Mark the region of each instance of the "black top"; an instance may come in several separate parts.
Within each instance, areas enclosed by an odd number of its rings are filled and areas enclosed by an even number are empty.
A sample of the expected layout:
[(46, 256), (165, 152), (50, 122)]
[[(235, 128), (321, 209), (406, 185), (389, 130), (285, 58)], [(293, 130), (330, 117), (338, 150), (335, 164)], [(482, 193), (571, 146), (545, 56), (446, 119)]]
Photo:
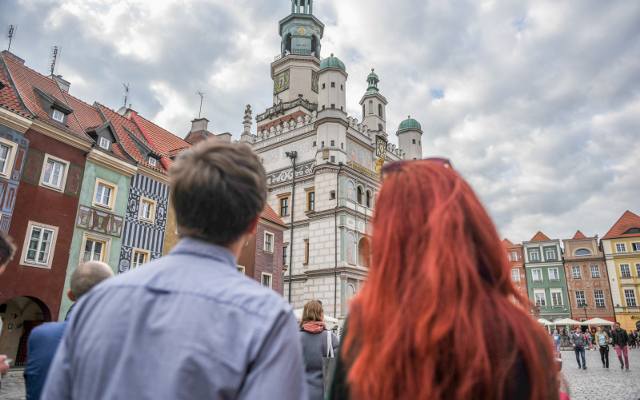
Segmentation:
[(623, 329), (614, 329), (611, 334), (612, 339), (614, 345), (617, 345), (623, 347), (628, 345), (629, 339), (627, 332)]

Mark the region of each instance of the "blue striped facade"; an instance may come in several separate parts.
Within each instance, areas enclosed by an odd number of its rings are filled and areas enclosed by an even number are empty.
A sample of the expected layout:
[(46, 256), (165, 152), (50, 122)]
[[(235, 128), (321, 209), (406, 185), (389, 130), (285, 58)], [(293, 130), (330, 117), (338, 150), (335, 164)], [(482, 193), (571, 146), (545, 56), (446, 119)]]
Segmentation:
[[(129, 193), (120, 258), (118, 269), (120, 273), (128, 271), (131, 266), (132, 253), (134, 248), (149, 250), (151, 259), (161, 258), (167, 219), (169, 189), (168, 185), (144, 175), (136, 174), (132, 179), (131, 187)], [(149, 198), (157, 202), (156, 209), (155, 223), (151, 224), (140, 220), (138, 216), (141, 197)]]
[(29, 143), (25, 136), (3, 125), (0, 125), (0, 137), (10, 142), (16, 146), (13, 162), (13, 166), (7, 166), (8, 170), (8, 179), (0, 176), (0, 232), (8, 233), (16, 201), (18, 189), (24, 166)]

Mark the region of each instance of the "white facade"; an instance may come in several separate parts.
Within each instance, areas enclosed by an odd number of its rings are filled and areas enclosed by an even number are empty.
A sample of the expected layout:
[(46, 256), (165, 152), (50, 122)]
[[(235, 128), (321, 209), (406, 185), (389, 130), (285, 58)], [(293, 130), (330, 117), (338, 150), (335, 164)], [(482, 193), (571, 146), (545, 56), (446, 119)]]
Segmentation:
[[(321, 61), (317, 57), (323, 25), (309, 13), (293, 13), (280, 22), (280, 31), (283, 36), (282, 52), (272, 64), (272, 76), (274, 80), (274, 105), (256, 117), (258, 132), (249, 134), (246, 125), (242, 140), (250, 143), (263, 162), (268, 178), (268, 202), (290, 228), (283, 234), (286, 246), (284, 287), (285, 297), (290, 297), (294, 308), (300, 308), (311, 299), (322, 300), (326, 314), (340, 318), (346, 315), (348, 301), (362, 286), (367, 274), (370, 228), (375, 197), (379, 184), (379, 168), (382, 163), (402, 159), (405, 152), (386, 141), (386, 100), (378, 93), (368, 93), (362, 100), (374, 99), (382, 105), (383, 115), (369, 116), (371, 127), (346, 114), (347, 75), (345, 66), (334, 55)], [(311, 35), (315, 35), (306, 42), (296, 42), (296, 35)], [(376, 155), (376, 143), (387, 151), (380, 157)], [(295, 185), (291, 154), (295, 152)], [(291, 243), (294, 256), (290, 260)], [(305, 50), (304, 43), (312, 46)], [(381, 120), (382, 130), (377, 126)]]

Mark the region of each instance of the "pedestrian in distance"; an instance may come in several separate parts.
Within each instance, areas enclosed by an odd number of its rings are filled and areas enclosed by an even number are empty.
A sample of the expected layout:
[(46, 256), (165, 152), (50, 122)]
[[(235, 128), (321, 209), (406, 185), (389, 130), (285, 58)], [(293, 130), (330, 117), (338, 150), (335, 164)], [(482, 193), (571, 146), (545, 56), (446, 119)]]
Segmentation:
[(561, 336), (558, 329), (556, 329), (558, 328), (554, 329), (552, 337), (553, 337), (553, 340), (556, 353), (559, 353), (560, 351), (561, 340)]
[(324, 400), (324, 394), (325, 382), (332, 377), (324, 375), (326, 367), (324, 359), (332, 357), (338, 352), (339, 340), (335, 334), (326, 328), (324, 320), (324, 312), (321, 302), (317, 300), (312, 300), (305, 304), (300, 325), (300, 337), (302, 345), (302, 352), (304, 361), (307, 386), (310, 400)]
[(621, 327), (620, 323), (616, 322), (613, 330), (611, 334), (612, 340), (616, 354), (620, 362), (621, 369), (625, 369), (629, 372), (629, 367), (628, 346), (629, 338), (627, 332), (623, 329)]
[(290, 306), (279, 294), (238, 272), (236, 261), (242, 250), (255, 235), (259, 218), (266, 201), (266, 175), (260, 160), (247, 144), (224, 142), (213, 137), (183, 151), (170, 167), (171, 203), (174, 207), (180, 241), (168, 254), (132, 271), (114, 277), (87, 294), (75, 307), (50, 371), (43, 394), (45, 400), (74, 399), (106, 400), (111, 399), (218, 399), (231, 400), (260, 399), (301, 400), (307, 397), (298, 327)]
[[(61, 322), (45, 323), (33, 329), (28, 338), (28, 350), (27, 363), (24, 373), (27, 400), (39, 400), (54, 356), (61, 340), (67, 324), (66, 320)], [(95, 286), (107, 279), (113, 277), (113, 271), (106, 263), (95, 261), (89, 261), (78, 266), (72, 274), (70, 282), (70, 288), (67, 295), (71, 301), (76, 302)], [(67, 319), (70, 317), (71, 313), (67, 313)]]
[[(4, 232), (0, 231), (0, 276), (4, 271), (8, 263), (12, 260), (16, 252), (16, 248), (14, 244), (12, 239), (7, 235)], [(0, 389), (2, 385), (2, 377), (7, 374), (10, 368), (11, 362), (6, 355), (0, 354)], [(3, 322), (0, 317), (0, 333), (2, 332)]]
[(602, 363), (604, 368), (609, 369), (609, 346), (610, 338), (606, 331), (605, 331), (601, 326), (597, 328), (596, 336), (595, 334), (597, 344), (599, 349)]
[(575, 354), (579, 369), (587, 370), (585, 352), (585, 348), (588, 344), (587, 334), (583, 333), (580, 327), (576, 327), (574, 331), (571, 336), (571, 342), (573, 346)]
[(343, 335), (336, 372), (328, 399), (365, 399), (370, 400), (415, 399), (445, 400), (508, 399), (542, 400), (559, 398), (559, 376), (555, 365), (553, 347), (546, 331), (529, 314), (530, 304), (510, 280), (511, 269), (494, 224), (467, 182), (443, 158), (390, 163), (382, 168), (383, 178), (373, 221), (372, 252), (369, 274), (361, 292), (353, 299)]

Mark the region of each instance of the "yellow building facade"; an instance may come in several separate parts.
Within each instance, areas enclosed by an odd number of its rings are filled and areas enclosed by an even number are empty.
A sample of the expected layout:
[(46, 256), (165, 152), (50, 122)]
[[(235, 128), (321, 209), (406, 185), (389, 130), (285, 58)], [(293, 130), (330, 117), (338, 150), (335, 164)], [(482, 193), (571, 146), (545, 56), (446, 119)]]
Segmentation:
[(640, 216), (630, 211), (626, 211), (602, 239), (602, 245), (607, 267), (616, 319), (620, 323), (622, 328), (628, 331), (638, 329), (640, 323)]

